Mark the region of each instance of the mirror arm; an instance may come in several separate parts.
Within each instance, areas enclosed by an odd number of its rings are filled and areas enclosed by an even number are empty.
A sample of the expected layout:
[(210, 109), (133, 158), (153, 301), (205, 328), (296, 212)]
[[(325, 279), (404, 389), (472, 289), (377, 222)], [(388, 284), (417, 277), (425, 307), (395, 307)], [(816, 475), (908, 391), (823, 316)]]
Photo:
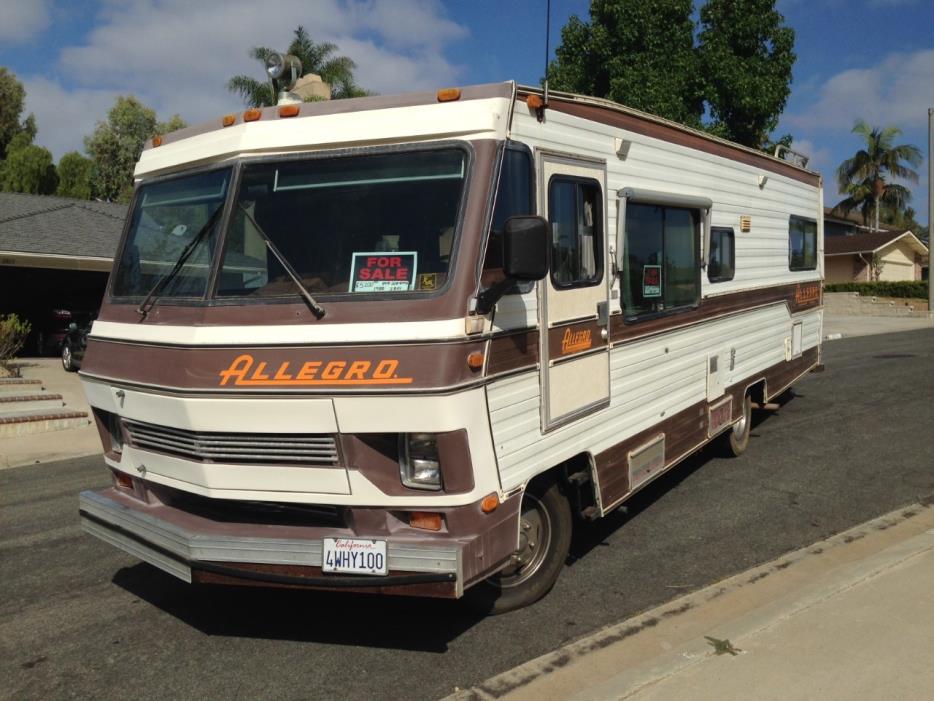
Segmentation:
[(487, 288), (481, 291), (477, 298), (477, 312), (484, 315), (488, 314), (499, 300), (511, 288), (516, 284), (516, 278), (506, 277)]

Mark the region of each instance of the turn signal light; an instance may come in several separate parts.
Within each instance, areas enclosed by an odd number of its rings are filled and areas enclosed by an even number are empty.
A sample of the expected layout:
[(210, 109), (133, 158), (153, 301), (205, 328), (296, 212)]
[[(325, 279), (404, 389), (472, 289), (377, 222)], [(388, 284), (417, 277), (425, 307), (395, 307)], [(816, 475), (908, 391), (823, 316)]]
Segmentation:
[(410, 527), (424, 530), (435, 531), (440, 531), (442, 526), (442, 514), (434, 512), (410, 512), (410, 516), (409, 523)]
[(490, 513), (498, 508), (500, 501), (498, 496), (495, 492), (485, 496), (481, 502), (481, 510), (485, 513)]
[(474, 370), (478, 370), (482, 369), (484, 362), (484, 356), (482, 352), (478, 351), (474, 351), (467, 355), (467, 364), (470, 369)]
[(222, 124), (225, 128), (234, 124), (236, 120), (236, 116), (233, 114), (227, 114), (222, 119)]
[(260, 109), (252, 108), (246, 110), (243, 114), (243, 118), (245, 122), (258, 121), (261, 117), (262, 113)]
[(120, 488), (130, 491), (134, 490), (132, 478), (124, 473), (117, 471), (113, 471), (115, 485)]
[(457, 101), (461, 96), (461, 88), (444, 88), (437, 91), (437, 98), (438, 102)]
[(154, 147), (156, 147), (160, 146), (163, 142), (163, 137), (160, 135), (155, 135), (152, 139), (152, 143)]
[(300, 109), (300, 105), (296, 104), (287, 104), (279, 107), (278, 114), (280, 118), (293, 117), (299, 114)]

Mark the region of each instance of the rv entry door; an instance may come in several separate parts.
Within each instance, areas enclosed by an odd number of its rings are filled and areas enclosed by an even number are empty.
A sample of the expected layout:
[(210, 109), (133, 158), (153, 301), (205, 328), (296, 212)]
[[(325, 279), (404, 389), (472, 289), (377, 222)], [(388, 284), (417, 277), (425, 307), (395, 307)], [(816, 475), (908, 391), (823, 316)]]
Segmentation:
[(606, 163), (539, 153), (541, 201), (552, 228), (550, 275), (541, 283), (540, 319), (542, 362), (542, 427), (548, 431), (604, 407), (609, 404), (609, 356), (608, 323), (609, 277), (607, 273), (606, 198)]

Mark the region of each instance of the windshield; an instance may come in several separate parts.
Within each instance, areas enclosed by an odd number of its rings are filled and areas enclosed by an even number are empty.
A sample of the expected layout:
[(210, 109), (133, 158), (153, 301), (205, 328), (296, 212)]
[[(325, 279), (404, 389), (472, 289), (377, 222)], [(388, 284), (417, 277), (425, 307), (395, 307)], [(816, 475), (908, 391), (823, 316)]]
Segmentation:
[[(196, 298), (204, 296), (216, 242), (220, 208), (226, 199), (231, 172), (229, 168), (141, 186), (137, 195), (123, 252), (113, 283), (112, 294), (117, 297), (141, 297), (147, 295), (161, 279), (171, 271), (188, 245), (194, 243), (190, 254), (175, 276), (170, 279), (159, 292), (159, 297)], [(207, 224), (208, 230), (201, 232)]]
[(291, 264), (303, 285), (312, 293), (351, 294), (383, 294), (439, 290), (447, 281), (458, 211), (466, 177), (466, 152), (457, 148), (438, 149), (252, 164), (244, 167), (225, 248), (217, 292), (218, 296), (258, 297), (296, 294), (295, 284), (269, 250), (256, 228), (260, 227)]

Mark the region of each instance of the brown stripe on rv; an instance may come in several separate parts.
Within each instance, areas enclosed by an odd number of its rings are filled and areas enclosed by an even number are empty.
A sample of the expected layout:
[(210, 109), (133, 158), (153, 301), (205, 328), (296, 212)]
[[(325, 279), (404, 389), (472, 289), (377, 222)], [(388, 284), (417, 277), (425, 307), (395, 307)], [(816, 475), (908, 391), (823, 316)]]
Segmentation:
[[(630, 493), (628, 462), (629, 452), (641, 445), (657, 433), (664, 433), (666, 438), (665, 451), (665, 470), (707, 440), (708, 401), (695, 404), (594, 456), (600, 489), (601, 502), (605, 509), (615, 505)], [(725, 390), (725, 396), (732, 397), (732, 415), (735, 420), (741, 415), (743, 399), (748, 386), (765, 379), (767, 399), (773, 399), (818, 363), (818, 348), (811, 348), (792, 361), (784, 361), (731, 386)]]
[(483, 352), (485, 341), (481, 340), (450, 343), (304, 347), (182, 348), (111, 342), (90, 338), (82, 370), (85, 375), (134, 384), (185, 390), (211, 390), (269, 392), (293, 391), (402, 390), (447, 388), (478, 381), (478, 373), (468, 367), (466, 359), (469, 352)]
[[(549, 109), (583, 118), (595, 122), (604, 124), (725, 158), (788, 177), (815, 187), (820, 185), (820, 175), (806, 171), (764, 154), (759, 154), (736, 145), (710, 138), (682, 127), (627, 112), (617, 111), (609, 107), (566, 101), (552, 97), (549, 103)], [(525, 94), (520, 94), (517, 109), (524, 108)]]
[[(321, 116), (434, 104), (438, 104), (437, 91), (421, 91), (401, 94), (321, 101), (302, 104), (299, 115), (290, 119)], [(460, 102), (477, 99), (502, 98), (511, 98), (513, 94), (513, 84), (508, 82), (468, 86), (461, 88)], [(213, 120), (162, 135), (162, 146), (190, 137), (223, 129), (222, 116)], [(280, 119), (277, 106), (261, 108), (260, 123), (275, 119)], [(243, 123), (243, 109), (238, 108), (230, 111), (236, 117), (233, 126)], [(144, 150), (153, 148), (151, 139), (145, 143)]]

